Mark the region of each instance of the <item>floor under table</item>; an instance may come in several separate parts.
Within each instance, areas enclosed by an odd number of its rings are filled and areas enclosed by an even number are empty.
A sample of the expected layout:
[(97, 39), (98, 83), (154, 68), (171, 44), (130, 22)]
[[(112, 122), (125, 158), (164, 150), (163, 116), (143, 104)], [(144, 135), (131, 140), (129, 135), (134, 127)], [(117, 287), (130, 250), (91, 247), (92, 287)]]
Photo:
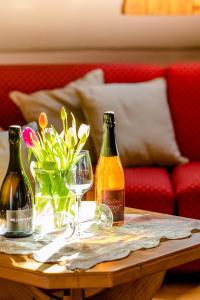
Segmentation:
[(162, 286), (155, 296), (152, 300), (200, 300), (200, 275), (198, 274), (171, 274), (166, 277), (166, 278)]

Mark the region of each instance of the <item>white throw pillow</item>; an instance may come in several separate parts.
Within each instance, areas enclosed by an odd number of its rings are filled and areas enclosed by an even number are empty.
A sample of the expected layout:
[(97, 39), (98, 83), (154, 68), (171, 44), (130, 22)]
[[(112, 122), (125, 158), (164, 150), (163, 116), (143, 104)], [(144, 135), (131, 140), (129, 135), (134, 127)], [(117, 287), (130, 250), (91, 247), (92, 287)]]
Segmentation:
[[(102, 69), (97, 69), (89, 72), (85, 76), (70, 83), (63, 87), (49, 90), (43, 90), (28, 94), (17, 91), (12, 91), (9, 95), (12, 100), (20, 109), (24, 117), (27, 122), (38, 121), (39, 114), (42, 112), (46, 113), (48, 117), (49, 125), (53, 125), (59, 132), (62, 127), (60, 116), (60, 111), (63, 105), (66, 108), (67, 112), (71, 111), (74, 115), (76, 119), (77, 123), (77, 127), (79, 127), (81, 123), (85, 123), (86, 121), (80, 105), (80, 98), (75, 88), (86, 86), (95, 85), (100, 85), (104, 83), (104, 75)], [(90, 137), (85, 147), (89, 150), (93, 160), (95, 160), (92, 141), (91, 141)], [(70, 121), (70, 115), (69, 118)]]
[(189, 161), (182, 157), (177, 145), (170, 113), (167, 100), (166, 83), (164, 79), (160, 78), (148, 82), (128, 84), (107, 84), (99, 86), (83, 87), (77, 89), (81, 96), (81, 104), (87, 121), (91, 126), (91, 133), (97, 156), (100, 154), (100, 149), (102, 142), (102, 136), (103, 130), (102, 118), (105, 111), (111, 110), (115, 112), (116, 120), (116, 138), (120, 156), (124, 166), (134, 166), (159, 165), (163, 165), (168, 166)]

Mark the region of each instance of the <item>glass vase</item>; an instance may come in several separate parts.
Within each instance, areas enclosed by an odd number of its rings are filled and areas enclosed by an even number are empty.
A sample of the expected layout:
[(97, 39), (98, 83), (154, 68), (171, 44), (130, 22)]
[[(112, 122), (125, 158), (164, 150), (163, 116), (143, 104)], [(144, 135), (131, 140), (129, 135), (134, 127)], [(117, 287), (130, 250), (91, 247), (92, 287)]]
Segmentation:
[(36, 231), (39, 231), (43, 233), (54, 232), (61, 232), (67, 229), (67, 227), (72, 226), (73, 221), (75, 213), (74, 211), (75, 197), (73, 193), (69, 191), (66, 184), (66, 180), (67, 170), (58, 169), (54, 170), (49, 170), (36, 168), (34, 169), (35, 191), (35, 223)]

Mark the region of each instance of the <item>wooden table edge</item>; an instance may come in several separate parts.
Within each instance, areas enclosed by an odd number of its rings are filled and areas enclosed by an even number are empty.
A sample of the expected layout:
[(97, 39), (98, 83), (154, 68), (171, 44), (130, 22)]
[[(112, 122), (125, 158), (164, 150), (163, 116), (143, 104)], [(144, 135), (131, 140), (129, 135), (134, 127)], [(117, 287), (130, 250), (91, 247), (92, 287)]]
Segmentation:
[[(153, 258), (142, 264), (137, 264), (133, 266), (125, 266), (111, 272), (106, 270), (106, 265), (110, 264), (114, 261), (104, 262), (95, 267), (85, 271), (56, 273), (46, 273), (39, 271), (34, 271), (17, 266), (3, 264), (3, 266), (0, 261), (0, 277), (6, 279), (31, 285), (41, 288), (49, 289), (78, 288), (99, 288), (112, 287), (120, 284), (139, 279), (148, 275), (167, 270), (183, 263), (186, 263), (200, 258), (200, 236), (199, 239), (199, 244), (189, 246), (184, 250), (178, 250), (166, 255), (165, 253), (158, 258)], [(122, 259), (113, 262), (124, 261), (134, 259), (134, 254), (143, 251), (156, 251), (156, 248), (145, 250), (139, 250)], [(152, 212), (145, 211), (134, 210), (134, 213), (144, 213), (148, 214)], [(199, 233), (194, 233), (189, 239), (191, 240)], [(14, 260), (17, 256), (8, 256)], [(50, 266), (49, 264), (39, 264), (37, 265)], [(1, 254), (1, 258), (3, 256), (8, 257), (6, 254)], [(153, 213), (159, 216), (163, 214)], [(28, 257), (23, 256), (27, 261)], [(171, 241), (166, 241), (162, 243), (167, 243)], [(180, 239), (175, 241), (181, 241)], [(104, 269), (104, 271), (100, 270)]]

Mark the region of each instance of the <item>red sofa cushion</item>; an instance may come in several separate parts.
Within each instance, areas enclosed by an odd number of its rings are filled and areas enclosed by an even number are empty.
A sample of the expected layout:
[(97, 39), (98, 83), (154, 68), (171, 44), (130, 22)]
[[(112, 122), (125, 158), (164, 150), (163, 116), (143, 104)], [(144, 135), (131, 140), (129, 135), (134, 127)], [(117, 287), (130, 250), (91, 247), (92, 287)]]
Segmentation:
[(200, 265), (200, 260), (195, 260), (197, 261), (193, 261), (189, 263), (185, 264), (182, 265), (177, 267), (177, 268), (172, 269), (173, 273), (175, 270), (175, 272), (182, 273), (198, 273), (199, 275)]
[(172, 183), (173, 183), (177, 200), (178, 210), (178, 214), (181, 216), (200, 219), (200, 162), (192, 162), (186, 164), (177, 166), (172, 173)]
[(200, 160), (200, 93), (200, 63), (182, 64), (184, 63), (171, 66), (167, 69), (168, 93), (169, 103), (171, 110), (177, 141), (179, 145), (181, 153), (192, 161), (196, 161)]
[(42, 89), (50, 89), (63, 86), (69, 82), (74, 80), (82, 76), (89, 71), (96, 68), (102, 68), (105, 73), (105, 82), (137, 82), (150, 80), (164, 75), (164, 70), (159, 66), (155, 65), (125, 64), (66, 64), (64, 65), (32, 65), (0, 66), (0, 112), (1, 110), (0, 127), (6, 128), (11, 124), (17, 123), (18, 124), (23, 124), (24, 120), (20, 111), (12, 101), (8, 98), (8, 93), (13, 90), (19, 90), (28, 93)]
[(126, 206), (141, 209), (160, 212), (163, 213), (172, 214), (174, 210), (174, 195), (170, 181), (169, 176), (167, 172), (164, 168), (154, 167), (144, 167), (142, 168), (125, 168), (125, 192)]
[[(200, 219), (200, 162), (193, 162), (183, 165), (177, 166), (174, 170), (172, 174), (172, 182), (176, 193), (178, 214), (184, 217), (196, 218)], [(200, 260), (196, 261), (182, 265), (174, 269), (174, 271), (183, 272), (199, 272), (200, 268)]]

